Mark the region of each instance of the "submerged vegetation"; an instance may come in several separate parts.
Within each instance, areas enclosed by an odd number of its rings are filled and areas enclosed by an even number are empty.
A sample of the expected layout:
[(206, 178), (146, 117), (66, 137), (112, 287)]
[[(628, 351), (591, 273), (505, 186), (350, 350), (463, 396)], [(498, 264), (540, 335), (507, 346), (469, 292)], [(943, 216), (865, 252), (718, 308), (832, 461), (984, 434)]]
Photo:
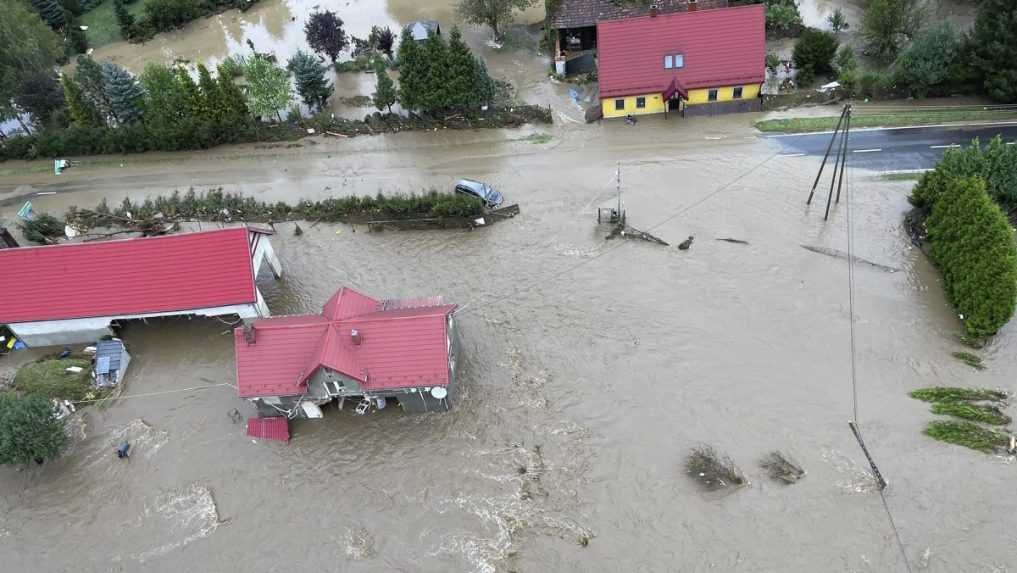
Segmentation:
[(779, 451), (772, 451), (762, 460), (761, 465), (766, 470), (771, 478), (789, 484), (795, 483), (804, 477), (806, 474), (805, 470), (799, 465), (788, 455)]
[(1004, 405), (1008, 394), (999, 390), (951, 387), (931, 387), (912, 391), (909, 396), (932, 404), (931, 411), (936, 414), (950, 416), (960, 420), (937, 420), (929, 423), (924, 433), (940, 441), (964, 446), (984, 452), (990, 452), (1007, 447), (1011, 436), (997, 430), (984, 427), (978, 424), (1001, 426), (1011, 423), (1011, 417), (1003, 413), (1000, 406)]
[[(38, 394), (50, 399), (63, 399), (75, 401), (84, 399), (92, 389), (91, 376), (91, 361), (87, 358), (62, 358), (51, 357), (25, 365), (19, 370), (14, 379), (14, 389), (20, 392)], [(77, 368), (77, 372), (69, 371), (68, 368)]]
[(924, 433), (937, 440), (963, 446), (984, 452), (991, 453), (997, 449), (1006, 447), (1009, 437), (1003, 433), (985, 428), (969, 421), (937, 420), (929, 423)]
[(692, 449), (686, 461), (685, 467), (688, 474), (709, 489), (714, 490), (732, 486), (739, 486), (747, 484), (747, 480), (729, 456), (719, 454), (712, 446), (702, 445)]
[(982, 359), (976, 355), (966, 352), (961, 351), (950, 353), (953, 357), (978, 370), (984, 370), (985, 367), (982, 362)]

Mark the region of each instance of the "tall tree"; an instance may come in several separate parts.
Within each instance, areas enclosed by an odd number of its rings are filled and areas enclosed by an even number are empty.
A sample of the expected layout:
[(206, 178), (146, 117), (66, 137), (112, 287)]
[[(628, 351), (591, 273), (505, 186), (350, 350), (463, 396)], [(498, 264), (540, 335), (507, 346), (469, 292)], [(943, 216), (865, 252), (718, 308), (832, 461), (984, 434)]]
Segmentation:
[(481, 25), (486, 25), (491, 28), (496, 39), (501, 38), (504, 32), (513, 20), (513, 12), (517, 10), (523, 10), (533, 5), (536, 0), (459, 0), (457, 7), (458, 14), (465, 22)]
[(306, 40), (311, 49), (318, 53), (327, 55), (334, 64), (337, 60), (340, 53), (350, 44), (343, 28), (343, 22), (333, 11), (313, 12), (305, 26), (305, 34)]
[(370, 33), (368, 40), (372, 47), (378, 51), (385, 54), (390, 58), (392, 58), (395, 39), (393, 32), (388, 27), (382, 28), (377, 26), (373, 26)]
[(220, 93), (221, 100), (225, 111), (224, 118), (229, 124), (237, 126), (246, 125), (250, 118), (245, 96), (235, 82), (234, 77), (226, 67), (220, 65), (217, 69), (217, 81)]
[(18, 116), (14, 100), (25, 78), (34, 73), (52, 70), (58, 57), (62, 52), (59, 38), (43, 21), (39, 15), (24, 2), (4, 2), (0, 11), (0, 121)]
[(21, 87), (15, 101), (18, 106), (28, 112), (40, 123), (48, 123), (54, 113), (65, 106), (63, 91), (57, 81), (55, 73), (51, 71), (42, 71), (32, 73), (23, 79)]
[(945, 21), (939, 25), (926, 28), (916, 34), (914, 41), (900, 54), (895, 65), (900, 79), (913, 95), (921, 98), (926, 96), (930, 87), (944, 83), (949, 76), (950, 70), (960, 51), (960, 38), (949, 22)]
[(1014, 34), (1017, 29), (1017, 3), (1010, 0), (982, 0), (979, 5), (971, 42), (973, 46), (972, 63), (982, 77), (984, 87), (990, 96), (1002, 102), (1017, 103), (1017, 44), (1014, 40)]
[(215, 121), (222, 121), (226, 113), (226, 105), (223, 101), (221, 91), (217, 82), (212, 77), (207, 67), (202, 64), (198, 64), (197, 68), (199, 80), (198, 83), (202, 104), (202, 115)]
[(332, 95), (334, 88), (325, 76), (326, 68), (316, 57), (299, 50), (289, 61), (287, 68), (293, 73), (298, 93), (307, 107), (313, 110), (320, 110), (324, 108), (328, 98)]
[(31, 3), (46, 23), (54, 29), (62, 28), (66, 22), (63, 8), (57, 0), (31, 0)]
[(494, 100), (496, 93), (496, 87), (494, 79), (489, 74), (486, 65), (483, 59), (477, 57), (475, 60), (475, 79), (474, 84), (477, 91), (477, 102), (483, 105), (490, 105)]
[(81, 91), (83, 96), (99, 113), (106, 123), (115, 123), (117, 119), (104, 89), (102, 66), (88, 55), (79, 55), (77, 61), (74, 78)]
[(188, 70), (180, 65), (174, 68), (174, 72), (177, 88), (180, 90), (182, 103), (188, 115), (198, 118), (204, 116), (204, 101), (198, 85), (193, 79)]
[(448, 37), (448, 44), (444, 67), (448, 78), (445, 88), (447, 105), (452, 108), (461, 110), (475, 107), (480, 102), (478, 91), (475, 59), (469, 48), (465, 43), (458, 27), (453, 27)]
[(393, 82), (389, 75), (384, 62), (380, 60), (376, 60), (374, 69), (377, 80), (376, 88), (372, 97), (373, 103), (380, 112), (386, 109), (391, 113), (391, 107), (396, 101), (396, 93)]
[(81, 88), (69, 74), (63, 74), (60, 79), (71, 125), (78, 127), (95, 127), (104, 125), (103, 119), (94, 105), (83, 96)]
[(248, 108), (258, 117), (269, 117), (274, 114), (282, 122), (280, 110), (287, 108), (292, 100), (290, 81), (288, 72), (262, 56), (258, 55), (246, 60), (244, 75), (247, 81), (248, 90), (247, 99)]
[(450, 77), (447, 62), (447, 46), (440, 36), (432, 31), (424, 45), (421, 61), (423, 72), (423, 110), (431, 113), (435, 113), (450, 107), (449, 81)]
[(33, 394), (20, 397), (8, 392), (0, 394), (0, 464), (25, 464), (35, 461), (39, 463), (57, 458), (66, 446), (67, 440), (63, 421), (56, 419), (52, 402), (43, 396)]
[(400, 75), (399, 82), (398, 99), (403, 108), (410, 111), (422, 110), (423, 104), (423, 94), (425, 86), (425, 71), (423, 50), (412, 37), (409, 29), (404, 29), (402, 33), (398, 53), (399, 71)]
[(867, 44), (867, 52), (885, 63), (890, 63), (895, 59), (900, 49), (920, 28), (925, 16), (924, 8), (918, 4), (918, 0), (870, 0), (863, 15), (861, 33)]
[(127, 8), (124, 0), (113, 0), (114, 11), (122, 36), (129, 40), (135, 38), (138, 32), (136, 19)]
[(111, 62), (103, 62), (102, 69), (103, 91), (109, 103), (112, 114), (119, 125), (125, 125), (137, 122), (142, 117), (142, 107), (144, 92), (135, 77), (121, 67)]

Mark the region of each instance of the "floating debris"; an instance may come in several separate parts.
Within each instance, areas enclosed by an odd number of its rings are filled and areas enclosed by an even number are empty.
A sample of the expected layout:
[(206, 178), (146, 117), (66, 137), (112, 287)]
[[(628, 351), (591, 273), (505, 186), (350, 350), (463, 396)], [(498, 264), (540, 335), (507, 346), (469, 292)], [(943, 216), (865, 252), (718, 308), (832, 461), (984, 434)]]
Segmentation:
[(934, 402), (930, 411), (936, 414), (947, 415), (962, 419), (993, 425), (1007, 425), (1012, 421), (1011, 417), (1003, 413), (998, 407), (991, 405), (975, 404), (959, 401)]
[(717, 238), (716, 241), (721, 241), (735, 244), (748, 245), (749, 243), (748, 241), (732, 238)]
[(748, 484), (748, 481), (736, 466), (730, 457), (721, 455), (710, 446), (704, 445), (693, 448), (688, 457), (685, 464), (687, 473), (709, 489), (714, 490), (732, 486), (740, 486)]
[[(818, 253), (847, 260), (848, 254), (840, 250), (823, 247), (804, 245), (800, 246), (807, 250)], [(855, 256), (851, 256), (852, 260), (857, 263), (865, 264), (874, 268), (888, 272), (899, 272), (899, 268), (884, 265)]]
[(300, 236), (304, 233), (302, 229), (299, 224), (295, 224), (294, 232), (294, 236)]
[(669, 246), (669, 243), (649, 233), (628, 226), (624, 224), (618, 224), (613, 228), (611, 232), (606, 238), (608, 240), (619, 237), (629, 239), (636, 239), (651, 242), (665, 246)]
[(924, 433), (937, 440), (963, 446), (987, 453), (1006, 449), (1011, 437), (1001, 432), (985, 428), (971, 421), (936, 420), (929, 423)]
[(678, 245), (679, 250), (688, 250), (691, 246), (694, 240), (694, 236), (689, 236), (687, 239)]
[(773, 479), (789, 484), (795, 483), (804, 477), (806, 473), (801, 466), (796, 463), (786, 454), (776, 450), (771, 452), (765, 457), (761, 463), (762, 467), (767, 470), (769, 476)]

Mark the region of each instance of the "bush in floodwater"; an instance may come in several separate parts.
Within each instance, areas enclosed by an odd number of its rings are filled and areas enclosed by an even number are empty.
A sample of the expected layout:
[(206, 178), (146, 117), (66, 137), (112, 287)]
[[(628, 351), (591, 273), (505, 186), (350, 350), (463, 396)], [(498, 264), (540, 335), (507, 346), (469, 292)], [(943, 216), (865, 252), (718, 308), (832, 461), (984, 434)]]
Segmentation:
[(947, 387), (930, 387), (912, 391), (909, 395), (913, 398), (927, 402), (975, 401), (1001, 401), (1007, 398), (1006, 392), (994, 390), (975, 388)]
[(999, 408), (989, 405), (970, 404), (966, 402), (954, 401), (938, 402), (932, 405), (931, 410), (934, 414), (947, 415), (975, 422), (979, 422), (992, 425), (1007, 425), (1012, 421), (1010, 417), (1003, 413)]
[(1017, 204), (1017, 146), (1006, 145), (1000, 136), (996, 136), (984, 147), (976, 137), (967, 147), (948, 150), (935, 168), (922, 176), (909, 198), (912, 204), (919, 207), (932, 207), (936, 201), (945, 191), (949, 183), (955, 178), (976, 176), (985, 180), (987, 190), (990, 196), (1006, 210)]
[(719, 454), (710, 446), (704, 445), (693, 448), (688, 457), (685, 464), (687, 473), (709, 489), (718, 489), (734, 485), (739, 486), (744, 485), (748, 482), (730, 457)]
[(985, 368), (980, 357), (971, 353), (962, 351), (960, 352), (954, 352), (950, 355), (977, 370), (984, 370)]
[(795, 483), (805, 476), (806, 472), (786, 454), (779, 451), (772, 451), (762, 460), (761, 465), (766, 470), (771, 478), (789, 484)]
[(1013, 231), (1005, 214), (989, 197), (983, 180), (975, 177), (963, 178), (957, 177), (946, 182), (944, 190), (938, 195), (926, 224), (931, 245), (930, 255), (943, 274), (947, 296), (962, 317), (967, 335), (978, 337), (992, 336), (1012, 317), (1017, 306), (1017, 246), (1014, 242)]
[(34, 219), (21, 224), (22, 229), (27, 239), (33, 242), (41, 244), (50, 244), (52, 239), (64, 236), (64, 224), (59, 219), (48, 214), (38, 214)]
[(1008, 436), (1000, 432), (988, 429), (970, 421), (959, 421), (937, 420), (929, 423), (924, 433), (937, 440), (962, 446), (988, 453), (1007, 446)]

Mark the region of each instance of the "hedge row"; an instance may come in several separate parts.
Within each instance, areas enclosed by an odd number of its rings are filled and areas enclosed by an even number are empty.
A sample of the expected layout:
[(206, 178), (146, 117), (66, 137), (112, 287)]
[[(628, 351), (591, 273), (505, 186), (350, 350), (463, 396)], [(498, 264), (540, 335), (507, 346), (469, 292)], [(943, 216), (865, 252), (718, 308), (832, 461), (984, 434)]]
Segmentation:
[(277, 222), (291, 220), (301, 220), (331, 222), (354, 222), (375, 219), (454, 218), (474, 218), (483, 214), (483, 206), (478, 199), (462, 194), (439, 193), (433, 190), (420, 194), (405, 194), (337, 197), (316, 201), (304, 200), (292, 205), (283, 202), (269, 203), (259, 201), (251, 197), (214, 190), (198, 195), (193, 189), (184, 194), (176, 192), (168, 196), (161, 196), (138, 203), (126, 199), (113, 209), (103, 200), (93, 209), (70, 208), (65, 218), (67, 223), (82, 231), (97, 227), (122, 227), (127, 224), (148, 221), (222, 221)]
[(1014, 232), (1005, 214), (990, 197), (983, 178), (954, 176), (924, 177), (919, 187), (925, 186), (922, 195), (935, 197), (926, 225), (931, 245), (930, 256), (942, 271), (947, 295), (961, 316), (968, 335), (978, 337), (994, 335), (1013, 316), (1017, 302), (1017, 246), (1014, 241)]

